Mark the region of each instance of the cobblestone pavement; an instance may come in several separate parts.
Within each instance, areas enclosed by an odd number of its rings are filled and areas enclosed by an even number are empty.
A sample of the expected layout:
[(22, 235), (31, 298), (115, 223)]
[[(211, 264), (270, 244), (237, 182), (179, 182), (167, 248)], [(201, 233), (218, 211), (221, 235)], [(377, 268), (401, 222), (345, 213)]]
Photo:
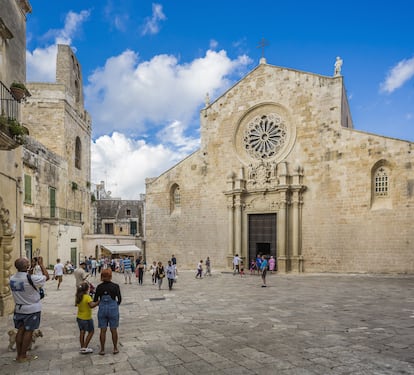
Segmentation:
[[(156, 375), (161, 374), (197, 375), (208, 374), (279, 374), (283, 375), (340, 374), (414, 374), (414, 276), (389, 276), (326, 274), (308, 275), (273, 274), (268, 276), (268, 288), (262, 288), (260, 277), (247, 275), (243, 278), (216, 271), (211, 277), (196, 280), (194, 271), (181, 271), (173, 290), (169, 291), (165, 281), (161, 291), (151, 284), (150, 275), (145, 275), (144, 286), (124, 284), (123, 275), (115, 273), (114, 281), (120, 283), (122, 295), (119, 354), (113, 356), (110, 336), (108, 331), (106, 355), (98, 355), (99, 329), (92, 339), (93, 354), (80, 354), (74, 302), (74, 279), (72, 275), (65, 275), (61, 290), (56, 290), (56, 282), (49, 281), (46, 288), (47, 294), (44, 300), (41, 327), (44, 337), (37, 340), (33, 352), (39, 356), (37, 360), (21, 364), (14, 362), (15, 352), (8, 351), (8, 329), (13, 326), (11, 318), (0, 320), (2, 344), (0, 348), (0, 374), (108, 374), (112, 373)], [(95, 327), (98, 321), (94, 309)]]

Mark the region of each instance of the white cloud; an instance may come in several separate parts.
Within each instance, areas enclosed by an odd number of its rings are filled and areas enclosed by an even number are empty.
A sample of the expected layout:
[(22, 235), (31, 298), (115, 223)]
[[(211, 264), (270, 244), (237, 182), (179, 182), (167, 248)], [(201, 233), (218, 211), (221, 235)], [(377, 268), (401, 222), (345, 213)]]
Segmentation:
[[(85, 97), (85, 106), (92, 118), (94, 135), (99, 138), (92, 142), (91, 157), (92, 183), (105, 181), (108, 189), (116, 196), (126, 199), (138, 199), (140, 193), (145, 193), (145, 178), (157, 176), (178, 162), (199, 147), (199, 137), (198, 128), (200, 108), (203, 104), (207, 92), (212, 100), (217, 93), (223, 93), (234, 79), (229, 78), (242, 72), (251, 61), (248, 56), (242, 55), (232, 61), (224, 50), (218, 51), (208, 50), (203, 57), (195, 59), (187, 63), (180, 63), (176, 57), (171, 55), (157, 55), (147, 61), (140, 61), (138, 52), (127, 50), (117, 56), (107, 59), (103, 66), (98, 68), (88, 78), (88, 84), (84, 87)], [(89, 16), (89, 12), (84, 11), (77, 14), (70, 12), (66, 18), (63, 30), (54, 30), (48, 34), (54, 38), (54, 43), (43, 48), (37, 48), (32, 52), (27, 51), (27, 64), (29, 81), (55, 82), (57, 43), (71, 44), (73, 38), (82, 24)], [(161, 6), (153, 4), (153, 16), (149, 23), (154, 31), (159, 20), (165, 19)], [(216, 47), (218, 43), (211, 40), (211, 47)]]
[(204, 100), (205, 94), (209, 92), (211, 98), (217, 91), (221, 92), (230, 85), (227, 76), (233, 73), (250, 62), (248, 58), (243, 56), (235, 60), (228, 58), (225, 51), (207, 51), (205, 56), (194, 60), (190, 63), (180, 65), (176, 57), (169, 55), (159, 55), (154, 57), (149, 61), (138, 62), (138, 53), (128, 50), (119, 55), (108, 59), (104, 67), (97, 69), (89, 78), (89, 84), (84, 88), (88, 111), (92, 114), (94, 125), (94, 131), (98, 136), (115, 130), (122, 131), (129, 131), (136, 134), (140, 134), (147, 130), (149, 124), (153, 127), (160, 128), (175, 121), (180, 121), (185, 128), (191, 120), (198, 116), (198, 109)]
[(157, 34), (159, 31), (160, 26), (159, 25), (160, 21), (166, 20), (166, 16), (164, 15), (162, 5), (154, 3), (152, 5), (152, 16), (147, 18), (144, 25), (142, 29), (142, 35), (152, 34)]
[(92, 180), (94, 183), (105, 182), (106, 188), (112, 192), (112, 197), (120, 197), (123, 199), (139, 199), (139, 195), (145, 192), (145, 178), (157, 176), (180, 160), (185, 156), (181, 151), (175, 151), (161, 144), (151, 146), (142, 140), (136, 141), (129, 139), (123, 134), (115, 132), (111, 136), (105, 135), (92, 142)]
[(27, 51), (26, 52), (27, 81), (32, 82), (55, 82), (56, 76), (56, 66), (57, 44), (65, 44), (70, 45), (73, 37), (78, 31), (80, 26), (89, 16), (90, 12), (88, 11), (82, 11), (78, 14), (73, 12), (69, 12), (65, 19), (64, 29), (49, 31), (48, 36), (53, 38), (53, 43), (48, 46), (41, 48), (36, 48), (33, 52)]
[(55, 82), (56, 78), (56, 67), (57, 45), (54, 44), (45, 48), (37, 48), (32, 52), (26, 50), (27, 70), (27, 81), (32, 82)]
[[(138, 199), (140, 193), (145, 193), (145, 178), (157, 176), (172, 166), (199, 147), (199, 138), (198, 129), (190, 131), (191, 135), (186, 135), (190, 122), (199, 122), (199, 109), (203, 102), (207, 92), (213, 95), (217, 92), (223, 92), (230, 83), (226, 77), (241, 69), (252, 61), (246, 56), (242, 56), (235, 60), (228, 58), (225, 51), (207, 51), (205, 56), (189, 63), (180, 65), (175, 57), (167, 55), (158, 55), (147, 61), (139, 62), (138, 54), (132, 51), (126, 51), (120, 55), (108, 59), (104, 67), (97, 69), (89, 78), (89, 84), (85, 89), (88, 110), (92, 115), (94, 130), (100, 137), (92, 144), (92, 181), (96, 183), (103, 180), (114, 195), (126, 199)], [(128, 139), (122, 132), (139, 141)], [(151, 140), (151, 145), (144, 140), (144, 136)], [(112, 136), (104, 135), (115, 131)]]
[(391, 93), (402, 86), (406, 82), (411, 79), (414, 75), (414, 57), (410, 59), (405, 59), (401, 61), (389, 71), (385, 80), (381, 85), (381, 90), (386, 92)]

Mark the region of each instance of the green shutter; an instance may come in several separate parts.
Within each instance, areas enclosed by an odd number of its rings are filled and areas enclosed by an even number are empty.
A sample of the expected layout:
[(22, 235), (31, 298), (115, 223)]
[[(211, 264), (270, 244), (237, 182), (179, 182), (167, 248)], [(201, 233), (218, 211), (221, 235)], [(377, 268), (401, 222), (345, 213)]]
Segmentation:
[(30, 175), (26, 175), (25, 173), (24, 178), (24, 203), (32, 204), (32, 198), (31, 194), (32, 188), (32, 179)]

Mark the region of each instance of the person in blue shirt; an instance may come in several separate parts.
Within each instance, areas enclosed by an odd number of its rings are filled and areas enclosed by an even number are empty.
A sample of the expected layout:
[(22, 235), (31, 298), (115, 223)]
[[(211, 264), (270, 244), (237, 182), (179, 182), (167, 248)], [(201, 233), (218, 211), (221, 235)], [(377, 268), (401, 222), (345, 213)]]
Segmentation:
[(266, 287), (266, 274), (267, 272), (268, 262), (264, 254), (263, 256), (262, 254), (262, 258), (260, 266), (261, 274), (262, 279), (263, 283), (262, 287)]
[(130, 258), (127, 256), (125, 256), (123, 260), (123, 269), (125, 281), (125, 283), (126, 285), (128, 280), (130, 285), (131, 284), (132, 268), (132, 266)]

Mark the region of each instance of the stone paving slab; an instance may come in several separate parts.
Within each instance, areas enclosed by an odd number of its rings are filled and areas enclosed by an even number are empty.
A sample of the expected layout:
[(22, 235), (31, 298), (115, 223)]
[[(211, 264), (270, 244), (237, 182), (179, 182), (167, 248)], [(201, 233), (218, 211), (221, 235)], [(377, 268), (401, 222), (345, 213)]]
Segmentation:
[[(43, 306), (41, 329), (45, 337), (38, 339), (33, 352), (39, 356), (38, 360), (23, 364), (14, 363), (15, 352), (7, 351), (8, 339), (7, 330), (13, 326), (11, 317), (0, 319), (0, 374), (54, 374), (87, 375), (116, 373), (153, 375), (170, 374), (188, 375), (219, 374), (243, 375), (258, 374), (305, 375), (326, 374), (379, 375), (414, 374), (414, 275), (408, 275), (278, 274), (268, 275), (268, 288), (261, 288), (261, 279), (257, 275), (241, 277), (217, 271), (210, 277), (195, 280), (193, 271), (181, 271), (173, 290), (169, 291), (165, 281), (162, 290), (151, 284), (150, 276), (145, 276), (143, 287), (136, 283), (125, 285), (122, 274), (114, 274), (114, 281), (120, 283), (123, 299), (119, 332), (120, 354), (113, 356), (109, 331), (105, 356), (98, 355), (99, 333), (97, 328), (91, 344), (96, 352), (90, 355), (79, 355), (78, 332), (74, 302), (75, 281), (72, 275), (65, 275), (61, 290), (57, 291), (55, 281), (48, 281)], [(100, 279), (91, 279), (96, 286)], [(95, 327), (98, 321), (94, 309)]]

